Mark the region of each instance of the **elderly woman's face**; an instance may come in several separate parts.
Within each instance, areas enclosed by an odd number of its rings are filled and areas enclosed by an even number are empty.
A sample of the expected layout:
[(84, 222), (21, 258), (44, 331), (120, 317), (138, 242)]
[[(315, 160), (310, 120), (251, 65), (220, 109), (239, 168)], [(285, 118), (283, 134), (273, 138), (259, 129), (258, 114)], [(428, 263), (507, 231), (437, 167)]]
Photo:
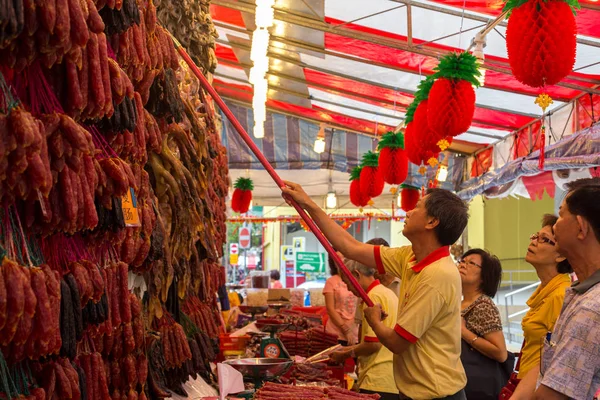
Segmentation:
[(482, 280), (481, 276), (482, 262), (482, 257), (478, 254), (472, 254), (460, 259), (457, 264), (463, 285), (480, 285)]
[(557, 264), (557, 259), (560, 257), (557, 249), (556, 240), (553, 234), (551, 226), (545, 226), (531, 236), (525, 260), (536, 268), (543, 266)]

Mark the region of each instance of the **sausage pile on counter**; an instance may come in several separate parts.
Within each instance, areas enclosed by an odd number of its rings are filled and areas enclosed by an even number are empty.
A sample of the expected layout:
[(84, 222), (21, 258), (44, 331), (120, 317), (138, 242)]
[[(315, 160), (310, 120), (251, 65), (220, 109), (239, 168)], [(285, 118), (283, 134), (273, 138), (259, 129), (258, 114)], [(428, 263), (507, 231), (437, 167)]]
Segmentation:
[[(0, 0), (0, 134), (0, 398), (122, 400), (167, 398), (173, 393), (186, 396), (182, 384), (197, 376), (213, 381), (210, 362), (215, 360), (221, 323), (216, 300), (217, 289), (224, 284), (225, 274), (219, 262), (225, 241), (226, 199), (229, 185), (226, 150), (220, 141), (211, 105), (187, 66), (181, 63), (170, 34), (158, 19), (156, 0)], [(203, 28), (184, 42), (205, 71), (214, 71), (214, 31), (205, 0), (195, 26)], [(168, 6), (171, 11), (185, 13), (191, 2)]]
[(266, 400), (287, 399), (292, 400), (296, 399), (309, 400), (327, 399), (334, 400), (376, 400), (381, 397), (377, 394), (363, 394), (336, 387), (328, 387), (296, 386), (266, 382), (264, 386), (255, 393), (254, 400)]

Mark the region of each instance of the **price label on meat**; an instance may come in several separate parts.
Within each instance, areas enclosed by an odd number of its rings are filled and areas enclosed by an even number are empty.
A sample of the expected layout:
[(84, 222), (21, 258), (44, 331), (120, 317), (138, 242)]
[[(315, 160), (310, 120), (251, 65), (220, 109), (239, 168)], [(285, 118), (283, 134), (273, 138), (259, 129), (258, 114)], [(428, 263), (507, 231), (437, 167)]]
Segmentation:
[(133, 189), (131, 187), (127, 194), (122, 199), (122, 207), (124, 220), (127, 227), (137, 227), (141, 226), (140, 221), (139, 213), (137, 207), (137, 200)]

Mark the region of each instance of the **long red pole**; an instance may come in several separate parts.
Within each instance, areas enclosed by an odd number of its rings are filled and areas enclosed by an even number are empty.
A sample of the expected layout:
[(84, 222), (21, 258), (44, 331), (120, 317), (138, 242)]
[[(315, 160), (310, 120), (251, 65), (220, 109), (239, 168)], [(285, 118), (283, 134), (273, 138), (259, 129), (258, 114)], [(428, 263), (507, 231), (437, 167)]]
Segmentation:
[[(281, 188), (285, 187), (285, 184), (267, 160), (242, 126), (218, 94), (210, 84), (179, 42), (173, 36), (173, 40), (179, 53), (188, 65), (203, 87), (211, 96), (235, 128), (241, 137), (276, 183)], [(359, 294), (362, 299), (370, 308), (374, 304), (345, 265), (337, 253), (314, 222), (302, 208), (292, 199), (291, 204), (309, 227), (316, 237), (346, 276), (352, 285)]]

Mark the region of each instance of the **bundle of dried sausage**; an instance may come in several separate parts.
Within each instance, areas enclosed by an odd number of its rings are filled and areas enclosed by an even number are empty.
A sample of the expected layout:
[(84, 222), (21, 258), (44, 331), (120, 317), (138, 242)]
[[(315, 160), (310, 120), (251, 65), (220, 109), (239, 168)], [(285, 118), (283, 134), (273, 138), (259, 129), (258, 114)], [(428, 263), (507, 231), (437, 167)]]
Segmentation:
[(140, 11), (135, 0), (123, 0), (122, 5), (120, 9), (106, 7), (100, 10), (100, 14), (106, 25), (106, 31), (109, 35), (122, 33), (131, 27), (134, 23), (140, 25)]
[(3, 133), (3, 137), (0, 141), (0, 200), (4, 198), (11, 203), (15, 198), (24, 199), (32, 197), (37, 199), (39, 195), (44, 197), (48, 196), (53, 184), (45, 128), (41, 121), (35, 118), (31, 114), (20, 107), (10, 110), (9, 115), (0, 115), (0, 129)]
[(26, 208), (26, 220), (27, 226), (40, 228), (43, 233), (48, 234), (60, 231), (71, 233), (85, 229), (92, 229), (98, 224), (98, 217), (94, 203), (94, 195), (98, 181), (95, 163), (92, 157), (95, 147), (90, 133), (65, 114), (42, 114), (42, 120), (46, 129), (52, 174), (54, 180), (54, 184), (48, 198), (31, 197), (27, 199)]
[(9, 0), (2, 2), (7, 4), (0, 9), (10, 14), (6, 16), (7, 25), (3, 24), (4, 31), (0, 43), (0, 63), (16, 70), (20, 71), (38, 59), (48, 68), (63, 61), (63, 57), (67, 54), (79, 52), (86, 46), (91, 35), (103, 32), (104, 25), (92, 0)]

